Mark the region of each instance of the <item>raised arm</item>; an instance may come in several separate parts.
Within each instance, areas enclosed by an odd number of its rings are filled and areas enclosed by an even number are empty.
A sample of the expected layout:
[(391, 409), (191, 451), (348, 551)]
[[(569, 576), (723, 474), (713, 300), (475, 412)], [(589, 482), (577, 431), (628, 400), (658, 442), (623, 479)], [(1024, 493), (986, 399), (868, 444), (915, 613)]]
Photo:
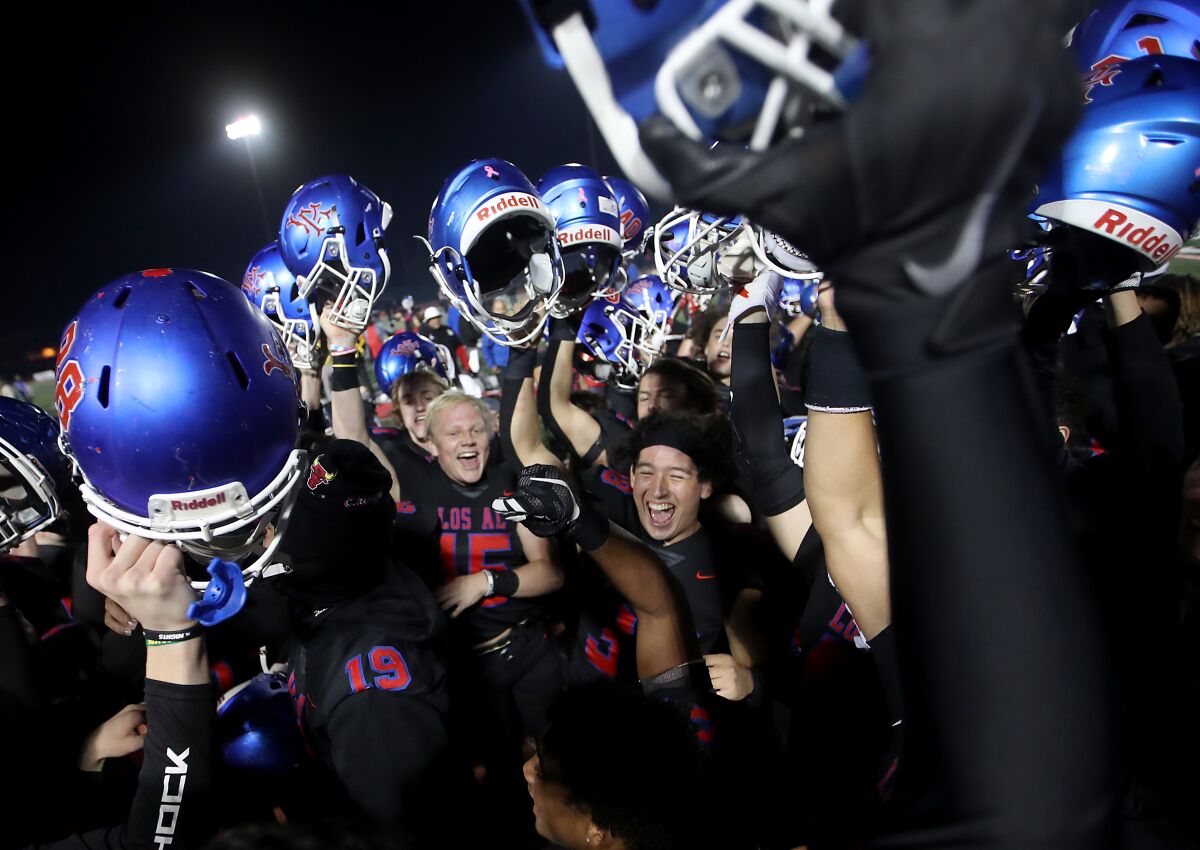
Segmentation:
[[(1118, 289), (1105, 297), (1109, 328), (1105, 336), (1113, 378), (1113, 388), (1118, 411), (1119, 445), (1114, 447), (1114, 456), (1125, 455), (1124, 467), (1134, 474), (1140, 484), (1155, 488), (1171, 504), (1176, 500), (1182, 473), (1185, 464), (1182, 401), (1168, 358), (1155, 333), (1148, 317), (1144, 316), (1134, 289)], [(1157, 508), (1161, 511), (1165, 507), (1160, 500)]]
[(549, 430), (579, 458), (587, 457), (601, 437), (601, 427), (591, 415), (570, 402), (573, 373), (573, 360), (576, 343), (576, 328), (571, 319), (552, 319), (550, 323), (550, 338), (538, 391), (537, 403), (538, 411)]
[[(67, 848), (105, 847), (116, 848), (151, 847), (165, 844), (200, 846), (217, 825), (205, 811), (213, 772), (213, 737), (215, 695), (210, 681), (205, 645), (197, 624), (187, 616), (188, 605), (195, 597), (183, 569), (183, 553), (178, 547), (133, 536), (120, 543), (116, 530), (100, 522), (89, 530), (87, 581), (104, 595), (115, 600), (144, 626), (147, 645), (145, 704), (147, 734), (137, 788), (126, 824), (70, 837), (42, 847)], [(169, 820), (163, 820), (166, 805), (170, 805)]]
[(890, 624), (887, 545), (883, 506), (883, 487), (874, 425), (865, 378), (851, 348), (845, 326), (834, 307), (832, 287), (822, 284), (819, 300), (823, 324), (818, 330), (812, 356), (805, 456), (806, 491), (814, 525), (823, 542), (828, 572), (868, 641)]
[(780, 281), (768, 273), (759, 277), (735, 296), (730, 317), (735, 323), (731, 384), (734, 399), (730, 413), (745, 461), (746, 481), (752, 499), (766, 518), (768, 528), (786, 558), (793, 560), (812, 524), (812, 519), (805, 496), (805, 475), (792, 461), (783, 439), (783, 415), (769, 357), (769, 322), (765, 305), (774, 300)]
[(511, 348), (508, 366), (502, 374), (501, 389), (501, 414), (500, 433), (507, 457), (515, 458), (518, 465), (525, 466), (536, 464), (561, 465), (561, 461), (542, 443), (533, 379), (533, 375), (536, 364), (536, 342), (532, 348)]
[(358, 371), (357, 334), (335, 325), (328, 318), (329, 306), (319, 318), (322, 329), (329, 344), (333, 369), (331, 400), (334, 436), (340, 439), (348, 439), (366, 445), (392, 477), (391, 498), (396, 502), (401, 501), (400, 482), (395, 469), (380, 446), (371, 438), (359, 386)]

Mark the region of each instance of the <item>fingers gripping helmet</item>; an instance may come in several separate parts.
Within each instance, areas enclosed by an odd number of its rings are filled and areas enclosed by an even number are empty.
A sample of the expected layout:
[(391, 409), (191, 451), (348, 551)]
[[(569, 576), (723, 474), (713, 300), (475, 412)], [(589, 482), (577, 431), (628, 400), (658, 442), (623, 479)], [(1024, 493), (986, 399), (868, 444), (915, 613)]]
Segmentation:
[(223, 695), (217, 706), (216, 734), (219, 757), (222, 765), (226, 768), (258, 774), (276, 776), (287, 773), (304, 759), (306, 749), (296, 714), (296, 709), (284, 678), (281, 673), (261, 673), (233, 688)]
[(365, 329), (374, 300), (383, 292), (391, 271), (383, 235), (392, 215), (391, 208), (374, 193), (348, 175), (336, 174), (306, 182), (295, 191), (285, 208), (280, 226), (279, 243), (284, 262), (297, 280), (300, 295), (322, 307), (327, 302), (332, 304), (331, 320), (338, 326), (357, 331)]
[(238, 560), (258, 550), (269, 522), (276, 524), (273, 540), (245, 572), (259, 575), (280, 540), (306, 464), (305, 453), (296, 449), (302, 411), (295, 372), (282, 340), (265, 316), (230, 284), (210, 274), (188, 270), (153, 269), (120, 277), (88, 299), (64, 332), (58, 357), (56, 399), (63, 447), (82, 479), (81, 494), (91, 513), (118, 530), (156, 540), (173, 541), (197, 557)]
[(596, 171), (583, 165), (567, 164), (550, 170), (538, 181), (537, 190), (555, 218), (559, 245), (564, 265), (563, 284), (553, 314), (563, 317), (588, 303), (594, 297), (619, 294), (627, 284), (621, 263), (624, 240), (621, 234), (620, 208), (612, 189)]
[(644, 231), (650, 224), (650, 213), (647, 201), (641, 191), (629, 181), (621, 177), (606, 176), (605, 178), (618, 202), (622, 237), (624, 241), (623, 253), (627, 260), (640, 255), (644, 239)]
[(670, 335), (671, 325), (680, 303), (679, 292), (665, 285), (658, 275), (646, 275), (635, 280), (625, 291), (625, 300), (638, 311), (646, 325), (645, 334), (641, 342), (644, 353), (653, 356), (660, 355)]
[(242, 289), (249, 300), (263, 312), (283, 337), (295, 367), (302, 369), (315, 369), (315, 350), (319, 335), (319, 324), (314, 319), (310, 303), (300, 295), (296, 279), (283, 261), (277, 242), (273, 242), (259, 251), (249, 263), (242, 280)]
[(1070, 45), (1085, 79), (1086, 100), (1097, 86), (1110, 86), (1113, 79), (1112, 70), (1116, 65), (1133, 58), (1150, 55), (1167, 55), (1200, 60), (1200, 7), (1192, 0), (1111, 0), (1102, 4), (1071, 32)]
[(430, 270), (441, 291), (468, 321), (492, 340), (503, 345), (521, 345), (541, 335), (548, 311), (556, 303), (563, 281), (563, 265), (556, 238), (554, 217), (525, 175), (512, 164), (498, 158), (472, 161), (447, 178), (434, 202), (429, 221), (428, 240), (421, 239), (430, 251)]
[(1058, 223), (1067, 224), (1114, 241), (1136, 252), (1145, 271), (1168, 263), (1192, 235), (1200, 218), (1200, 129), (1200, 62), (1165, 56), (1148, 56), (1127, 61), (1114, 68), (1111, 86), (1097, 86), (1077, 128), (1040, 186), (1031, 212)]
[(15, 399), (0, 396), (0, 553), (7, 551), (57, 519), (63, 509), (65, 491), (70, 485), (70, 468), (67, 460), (58, 449), (59, 429), (54, 419), (35, 405)]
[(427, 338), (411, 332), (401, 332), (391, 337), (383, 344), (375, 361), (375, 373), (381, 392), (390, 394), (392, 387), (401, 376), (414, 372), (427, 372), (448, 382), (454, 376), (450, 356), (444, 346), (439, 346)]
[(644, 347), (649, 335), (647, 325), (638, 310), (621, 296), (594, 300), (583, 314), (577, 340), (592, 357), (612, 365), (611, 379), (617, 386), (628, 388), (635, 387), (644, 369), (655, 356)]
[(654, 4), (627, 0), (571, 4), (521, 0), (549, 65), (566, 68), (623, 172), (655, 197), (668, 197), (669, 188), (641, 148), (636, 124), (653, 113), (662, 113), (684, 133), (696, 139), (745, 141), (755, 148), (765, 148), (784, 126), (795, 122), (813, 100), (841, 106), (844, 99), (833, 69), (855, 52), (856, 44), (830, 12), (834, 0), (660, 0)]

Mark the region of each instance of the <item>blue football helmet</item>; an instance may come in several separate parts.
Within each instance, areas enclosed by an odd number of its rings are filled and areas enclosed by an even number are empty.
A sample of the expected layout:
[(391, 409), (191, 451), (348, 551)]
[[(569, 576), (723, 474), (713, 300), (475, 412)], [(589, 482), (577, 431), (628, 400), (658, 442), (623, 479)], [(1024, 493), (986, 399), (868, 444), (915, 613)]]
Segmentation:
[(1110, 86), (1096, 86), (1075, 131), (1039, 188), (1031, 212), (1054, 222), (1071, 225), (1115, 241), (1138, 253), (1144, 271), (1169, 263), (1195, 231), (1200, 217), (1200, 172), (1200, 62), (1170, 56), (1149, 56), (1125, 61), (1115, 68)]
[[(606, 379), (623, 388), (632, 388), (636, 386), (645, 367), (649, 365), (657, 354), (649, 327), (638, 310), (621, 296), (594, 300), (583, 313), (577, 339), (586, 353), (611, 365), (611, 374)], [(603, 374), (597, 371), (597, 378), (603, 378)]]
[(803, 470), (804, 464), (804, 452), (806, 433), (807, 417), (806, 415), (788, 417), (784, 419), (784, 438), (789, 448), (789, 454), (793, 462)]
[(744, 217), (722, 217), (677, 207), (654, 226), (651, 241), (658, 274), (667, 284), (680, 291), (701, 294), (711, 294), (726, 288), (734, 281), (751, 280), (756, 276), (756, 258)]
[(255, 254), (245, 272), (242, 281), (242, 290), (250, 301), (262, 311), (281, 334), (296, 367), (302, 369), (312, 369), (319, 365), (315, 363), (315, 350), (320, 336), (320, 325), (314, 318), (311, 304), (300, 295), (296, 280), (283, 261), (277, 242), (273, 242)]
[(281, 673), (261, 673), (226, 692), (217, 704), (216, 734), (218, 757), (225, 768), (270, 776), (281, 776), (298, 766), (305, 758), (306, 748), (293, 701), (284, 678)]
[(424, 372), (436, 376), (448, 385), (454, 376), (452, 360), (446, 348), (425, 337), (412, 332), (400, 332), (389, 338), (382, 346), (375, 360), (375, 375), (381, 391), (389, 395), (393, 386), (400, 377), (411, 372)]
[(778, 300), (778, 306), (782, 314), (792, 318), (803, 315), (813, 316), (817, 309), (817, 298), (820, 279), (801, 279), (784, 277)]
[(627, 260), (640, 255), (644, 242), (644, 232), (651, 224), (648, 202), (642, 192), (629, 181), (621, 177), (605, 176), (605, 180), (609, 185), (618, 201), (620, 214), (621, 232), (624, 242), (623, 253)]
[(347, 175), (336, 174), (305, 182), (293, 194), (285, 208), (280, 226), (279, 243), (284, 262), (297, 281), (300, 296), (323, 307), (327, 303), (332, 304), (331, 319), (338, 326), (361, 332), (368, 323), (372, 305), (385, 288), (391, 270), (383, 235), (392, 217), (391, 207), (376, 194)]
[(668, 198), (670, 189), (641, 148), (636, 125), (651, 114), (662, 113), (685, 134), (698, 140), (733, 140), (763, 149), (787, 128), (804, 121), (813, 102), (841, 106), (845, 99), (835, 66), (858, 53), (854, 40), (830, 13), (834, 0), (664, 0), (653, 3), (624, 0), (590, 3), (590, 16), (572, 9), (572, 4), (546, 4), (533, 0), (521, 0), (547, 61), (553, 68), (565, 66), (623, 172), (653, 196)]
[(657, 355), (662, 352), (666, 342), (674, 338), (670, 334), (673, 320), (681, 303), (678, 291), (666, 285), (658, 275), (645, 275), (633, 281), (624, 294), (625, 300), (639, 312), (646, 325), (646, 332), (642, 343), (647, 354)]
[(445, 297), (482, 333), (501, 345), (523, 345), (539, 336), (563, 286), (563, 264), (557, 240), (554, 217), (527, 177), (515, 166), (501, 159), (483, 159), (470, 162), (447, 178), (433, 204), (428, 225), (428, 239), (417, 237), (430, 251), (430, 271)]
[(539, 179), (536, 189), (555, 218), (559, 245), (564, 267), (563, 284), (551, 314), (564, 317), (584, 306), (593, 298), (620, 294), (627, 283), (621, 262), (624, 240), (621, 234), (620, 206), (611, 188), (595, 170), (579, 164), (567, 164), (552, 169)]
[(27, 402), (0, 396), (0, 553), (5, 552), (56, 520), (62, 514), (67, 489), (71, 486), (69, 464), (58, 448), (59, 429), (54, 419), (41, 409)]
[(63, 448), (82, 480), (79, 488), (90, 513), (118, 530), (151, 539), (173, 541), (198, 558), (236, 561), (258, 551), (269, 523), (276, 525), (273, 540), (244, 572), (259, 576), (284, 533), (287, 518), (307, 468), (305, 453), (296, 449), (303, 412), (296, 374), (279, 333), (237, 288), (215, 276), (191, 270), (153, 269), (120, 277), (88, 299), (64, 331), (58, 356), (56, 400)]
[(1194, 0), (1109, 0), (1096, 9), (1072, 31), (1069, 42), (1083, 75), (1088, 102), (1095, 87), (1112, 85), (1114, 66), (1133, 58), (1150, 55), (1167, 55), (1200, 60), (1200, 8)]

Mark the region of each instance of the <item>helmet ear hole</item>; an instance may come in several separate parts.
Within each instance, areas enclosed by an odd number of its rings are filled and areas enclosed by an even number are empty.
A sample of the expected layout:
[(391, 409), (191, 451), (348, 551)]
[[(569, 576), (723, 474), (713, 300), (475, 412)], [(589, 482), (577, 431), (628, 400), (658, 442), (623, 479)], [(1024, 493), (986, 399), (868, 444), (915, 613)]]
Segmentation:
[(1139, 27), (1165, 24), (1168, 22), (1166, 18), (1148, 13), (1139, 13), (1130, 17), (1124, 28), (1126, 30), (1134, 29)]
[(109, 393), (111, 369), (110, 365), (106, 365), (102, 368), (97, 389), (97, 400), (101, 407), (107, 409), (109, 401)]
[(357, 226), (356, 233), (356, 238), (355, 245), (362, 245), (366, 240), (366, 232), (364, 223), (360, 220)]
[(229, 351), (227, 354), (227, 359), (234, 373), (236, 380), (243, 391), (249, 387), (249, 377), (235, 352)]

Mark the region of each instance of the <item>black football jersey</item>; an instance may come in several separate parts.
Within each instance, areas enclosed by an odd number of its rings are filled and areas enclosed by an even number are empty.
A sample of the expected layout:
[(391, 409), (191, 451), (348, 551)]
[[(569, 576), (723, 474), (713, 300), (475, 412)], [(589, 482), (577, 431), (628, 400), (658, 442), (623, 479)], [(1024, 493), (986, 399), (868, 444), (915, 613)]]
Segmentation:
[(610, 520), (629, 531), (648, 545), (661, 559), (683, 588), (692, 614), (702, 652), (724, 651), (724, 619), (736, 594), (745, 584), (743, 572), (731, 557), (719, 557), (709, 530), (704, 528), (687, 538), (671, 546), (664, 546), (645, 533), (638, 516), (629, 479), (611, 469), (599, 467), (584, 473), (584, 484), (594, 501)]
[(444, 628), (444, 618), (428, 590), (407, 568), (393, 566), (384, 582), (368, 594), (328, 609), (303, 613), (293, 619), (295, 642), (289, 656), (291, 668), (288, 681), (307, 740), (317, 753), (328, 761), (331, 749), (327, 727), (342, 704), (360, 694), (372, 690), (402, 699), (421, 699), (444, 714), (448, 701), (444, 668), (429, 644)]
[[(402, 497), (411, 502), (418, 512), (433, 512), (437, 518), (437, 541), (443, 583), (487, 569), (501, 571), (523, 566), (527, 560), (517, 532), (517, 524), (508, 522), (491, 507), (493, 500), (516, 488), (517, 473), (491, 456), (484, 475), (475, 485), (465, 485), (452, 481), (436, 463), (413, 469), (402, 480)], [(534, 615), (540, 609), (536, 600), (496, 596), (487, 598), (461, 614), (452, 624), (457, 637), (471, 644), (486, 640)]]

